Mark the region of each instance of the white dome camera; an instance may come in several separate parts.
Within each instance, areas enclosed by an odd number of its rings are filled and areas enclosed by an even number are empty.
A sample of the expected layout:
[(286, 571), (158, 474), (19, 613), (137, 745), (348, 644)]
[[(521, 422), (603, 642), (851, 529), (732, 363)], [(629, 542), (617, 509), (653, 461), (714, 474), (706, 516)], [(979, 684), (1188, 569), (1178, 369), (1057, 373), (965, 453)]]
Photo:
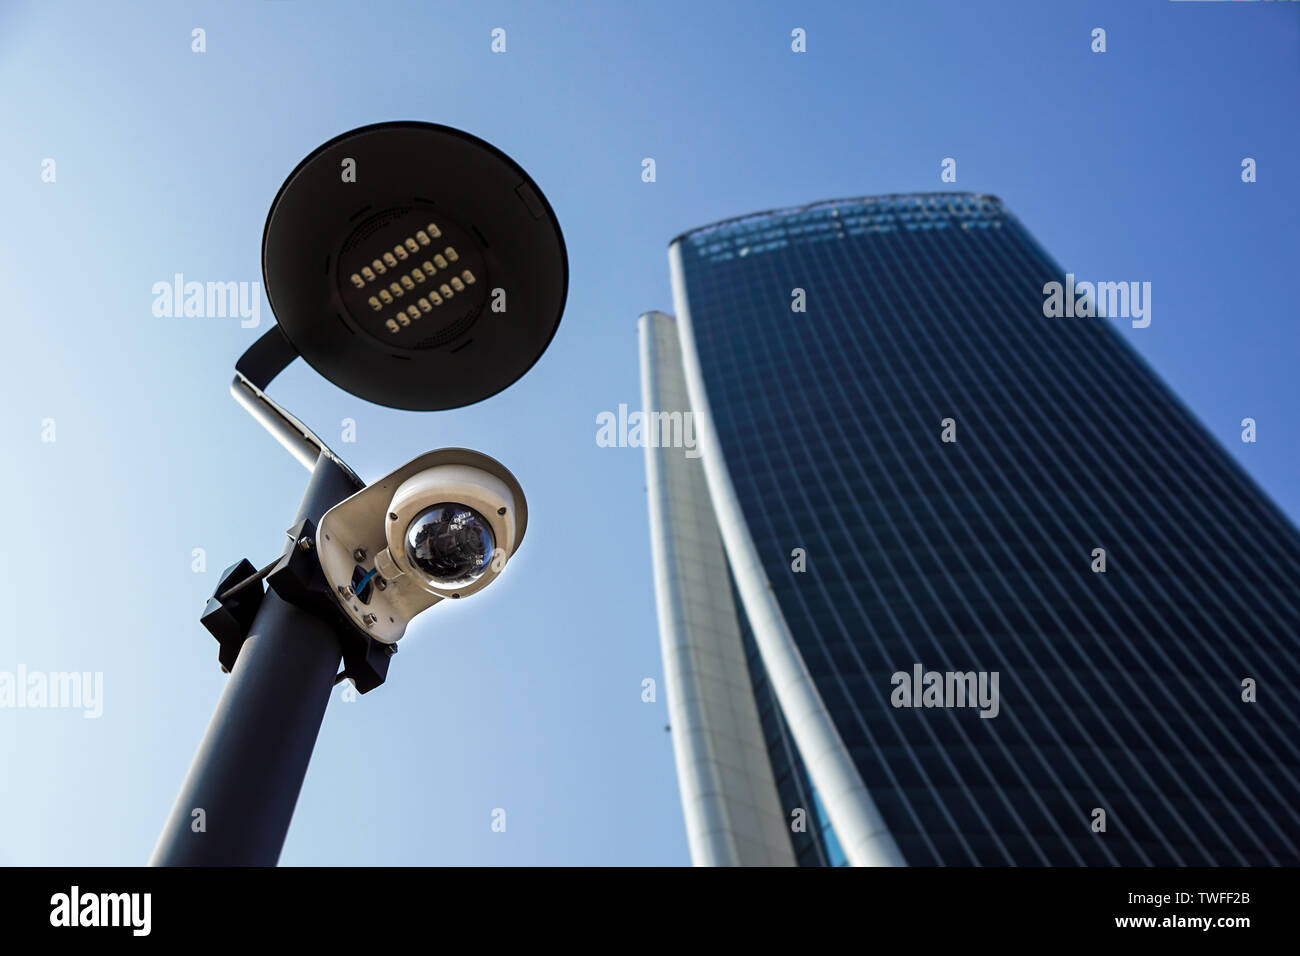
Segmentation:
[(522, 539), (527, 523), (527, 506), (520, 484), (506, 468), (488, 456), (465, 449), (445, 449), (427, 453), (334, 506), (322, 518), (316, 536), (322, 570), (341, 607), (355, 625), (383, 643), (396, 643), (413, 617), (445, 598), (460, 599), (484, 589), (500, 574)]

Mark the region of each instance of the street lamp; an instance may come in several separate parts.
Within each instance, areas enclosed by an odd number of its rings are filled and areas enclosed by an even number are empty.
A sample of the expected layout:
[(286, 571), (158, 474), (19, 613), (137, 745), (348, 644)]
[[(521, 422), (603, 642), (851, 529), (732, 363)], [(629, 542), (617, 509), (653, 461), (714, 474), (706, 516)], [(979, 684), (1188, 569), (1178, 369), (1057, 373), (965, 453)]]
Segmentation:
[(475, 403), (508, 387), (536, 362), (555, 334), (567, 295), (567, 258), (559, 224), (539, 188), (519, 166), (494, 147), (464, 132), (428, 123), (394, 122), (362, 127), (328, 141), (303, 160), (282, 185), (268, 213), (262, 248), (264, 286), (277, 322), (238, 360), (231, 393), (312, 475), (281, 556), (258, 571), (247, 559), (225, 570), (200, 620), (219, 642), (219, 660), (230, 677), (151, 859), (153, 865), (273, 865), (279, 856), (332, 687), (346, 677), (363, 694), (382, 683), (409, 619), (441, 600), (464, 598), (492, 583), (518, 547), (527, 525), (527, 501), (513, 474), (489, 457), (466, 449), (443, 449), (424, 454), (367, 487), (313, 431), (265, 394), (269, 382), (299, 355), (323, 376), (359, 398), (394, 408), (437, 411)]

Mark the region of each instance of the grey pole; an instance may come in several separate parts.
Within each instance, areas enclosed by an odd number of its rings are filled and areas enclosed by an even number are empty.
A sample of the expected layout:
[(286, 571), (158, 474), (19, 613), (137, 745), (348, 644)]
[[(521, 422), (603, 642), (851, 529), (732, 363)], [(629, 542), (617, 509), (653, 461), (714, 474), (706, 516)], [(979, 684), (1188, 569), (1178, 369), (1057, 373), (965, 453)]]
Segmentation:
[[(342, 657), (340, 641), (326, 622), (288, 603), (268, 589), (149, 863), (154, 866), (274, 866), (278, 860)], [(359, 490), (362, 484), (327, 454), (320, 454), (294, 524), (306, 517), (317, 523), (328, 508)]]

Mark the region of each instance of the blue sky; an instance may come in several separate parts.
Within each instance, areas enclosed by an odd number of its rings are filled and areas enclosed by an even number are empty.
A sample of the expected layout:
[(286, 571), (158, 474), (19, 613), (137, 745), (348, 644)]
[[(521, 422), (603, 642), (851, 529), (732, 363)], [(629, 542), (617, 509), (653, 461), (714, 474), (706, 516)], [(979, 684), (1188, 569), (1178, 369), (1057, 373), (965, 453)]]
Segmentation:
[[(468, 445), (499, 458), (522, 480), (531, 506), (528, 539), (500, 582), (471, 601), (441, 604), (411, 627), (385, 686), (349, 704), (335, 692), (281, 861), (286, 864), (683, 864), (687, 859), (664, 701), (642, 703), (641, 680), (660, 677), (641, 451), (596, 446), (596, 415), (639, 402), (635, 316), (671, 304), (665, 246), (677, 232), (731, 215), (832, 197), (951, 188), (998, 194), (1063, 266), (1083, 278), (1152, 282), (1152, 325), (1125, 335), (1293, 520), (1300, 514), (1297, 451), (1296, 223), (1300, 221), (1300, 5), (1167, 2), (653, 3), (404, 3), (286, 0), (114, 5), (0, 1), (0, 280), (7, 295), (0, 431), (10, 613), (0, 635), (0, 670), (103, 672), (103, 716), (87, 720), (76, 710), (0, 709), (0, 864), (130, 864), (146, 862), (223, 685), (214, 644), (196, 618), (222, 568), (245, 556), (260, 566), (276, 554), (308, 476), (229, 399), (233, 361), (266, 328), (243, 329), (237, 319), (154, 317), (152, 285), (180, 273), (195, 281), (260, 281), (259, 243), (266, 211), (285, 175), (315, 146), (352, 127), (399, 118), (461, 127), (511, 154), (545, 191), (565, 230), (572, 272), (567, 313), (545, 358), (508, 392), (467, 409), (429, 415), (388, 410), (353, 399), (297, 362), (271, 386), (274, 397), (317, 428), (364, 478), (375, 478), (431, 447)], [(1258, 443), (1242, 444), (1239, 422), (1257, 419)], [(943, 158), (957, 159), (957, 183), (939, 182)], [(790, 51), (791, 29), (807, 30), (807, 53)], [(1257, 160), (1258, 182), (1241, 182), (1242, 158)], [(1093, 28), (1107, 30), (1107, 53), (1090, 52)], [(506, 29), (507, 52), (490, 52), (494, 27)], [(356, 420), (356, 443), (339, 441), (344, 418)], [(506, 833), (491, 832), (493, 809), (507, 810)], [(206, 30), (206, 53), (191, 52), (193, 28)], [(643, 158), (656, 160), (657, 182), (641, 181)], [(206, 572), (192, 571), (194, 548), (206, 551)], [(44, 159), (55, 159), (56, 181), (42, 182)]]

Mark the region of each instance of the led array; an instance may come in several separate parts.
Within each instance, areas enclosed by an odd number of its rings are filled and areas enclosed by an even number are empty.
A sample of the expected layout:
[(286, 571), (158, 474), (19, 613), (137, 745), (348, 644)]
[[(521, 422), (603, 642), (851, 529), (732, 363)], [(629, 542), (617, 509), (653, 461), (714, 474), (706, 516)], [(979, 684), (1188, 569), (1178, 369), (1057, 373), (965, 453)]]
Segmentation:
[[(350, 275), (351, 282), (356, 289), (371, 287), (367, 302), (373, 312), (383, 312), (394, 306), (398, 310), (385, 319), (385, 326), (392, 333), (396, 333), (424, 315), (431, 312), (477, 281), (470, 269), (462, 268), (457, 275), (454, 266), (461, 258), (455, 248), (449, 245), (438, 251), (433, 241), (442, 237), (442, 232), (434, 223), (430, 223)], [(408, 293), (412, 293), (412, 299), (401, 302)]]
[[(386, 320), (385, 325), (391, 333), (397, 333), (402, 328), (410, 325), (412, 320), (420, 318), (422, 314), (430, 312), (476, 281), (475, 275), (468, 269), (464, 269), (459, 276), (453, 276), (446, 282), (440, 284), (436, 290), (430, 290), (405, 308)], [(393, 283), (389, 288), (379, 290), (378, 297), (371, 297), (369, 301), (373, 309), (379, 310), (386, 304), (390, 304), (404, 293), (399, 283)], [(420, 274), (415, 281), (424, 282), (426, 277)], [(446, 251), (454, 255), (454, 251), (449, 246)], [(415, 276), (421, 271), (417, 269), (410, 275)], [(411, 281), (405, 275), (402, 282)]]
[[(370, 262), (371, 263), (350, 275), (350, 282), (359, 289), (385, 275), (391, 269), (397, 269), (400, 264), (432, 244), (433, 239), (440, 238), (442, 234), (435, 224), (430, 223), (425, 227)], [(432, 257), (438, 268), (446, 268), (448, 262), (456, 262), (460, 256), (449, 246)], [(378, 309), (390, 301), (383, 298), (382, 290), (378, 296), (369, 300), (373, 308)], [(427, 259), (422, 265), (426, 274), (431, 275), (435, 270)], [(401, 284), (409, 289), (404, 277)], [(424, 281), (422, 276), (413, 281)], [(375, 305), (377, 298), (381, 305)], [(421, 270), (417, 269), (413, 276)]]

